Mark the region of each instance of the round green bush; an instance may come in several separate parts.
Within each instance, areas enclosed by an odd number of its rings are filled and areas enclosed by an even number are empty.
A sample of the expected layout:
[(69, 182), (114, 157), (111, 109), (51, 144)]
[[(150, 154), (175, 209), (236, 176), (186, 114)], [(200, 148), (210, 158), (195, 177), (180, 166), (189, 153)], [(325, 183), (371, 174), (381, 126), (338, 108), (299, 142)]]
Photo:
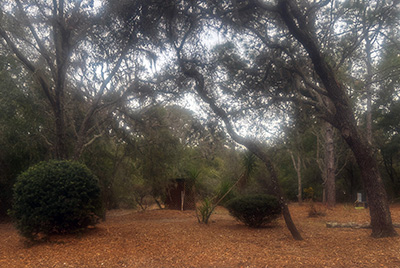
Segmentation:
[(31, 167), (19, 176), (14, 186), (14, 201), (12, 209), (10, 213), (15, 223), (16, 227), (23, 236), (32, 239), (36, 239), (38, 234), (47, 235), (51, 233), (66, 233), (80, 230), (90, 225), (94, 225), (97, 221), (100, 215), (101, 211), (100, 190), (97, 179), (86, 166), (77, 162), (69, 161), (53, 161), (43, 162)]
[(234, 217), (239, 221), (250, 227), (257, 228), (272, 221), (272, 220), (277, 218), (281, 213), (281, 208), (279, 203), (277, 199), (273, 196), (261, 194), (254, 195), (250, 195), (240, 196), (235, 198), (231, 200), (226, 204), (226, 208), (229, 210), (230, 214)]

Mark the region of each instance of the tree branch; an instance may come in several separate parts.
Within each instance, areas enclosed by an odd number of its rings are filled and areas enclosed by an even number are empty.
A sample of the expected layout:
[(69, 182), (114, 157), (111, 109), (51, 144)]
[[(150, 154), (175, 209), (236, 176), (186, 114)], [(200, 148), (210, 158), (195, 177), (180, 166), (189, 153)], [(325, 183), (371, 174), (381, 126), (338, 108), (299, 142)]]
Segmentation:
[(32, 73), (39, 83), (45, 94), (51, 104), (53, 108), (55, 104), (55, 100), (53, 95), (51, 87), (45, 77), (39, 69), (35, 67), (35, 65), (30, 61), (28, 59), (18, 48), (8, 35), (4, 29), (0, 26), (0, 34), (6, 42), (9, 47), (15, 55), (30, 72)]
[(206, 89), (203, 75), (196, 69), (194, 65), (189, 66), (179, 57), (178, 63), (183, 72), (186, 76), (195, 80), (196, 84), (195, 89), (203, 101), (207, 103), (213, 111), (224, 123), (228, 133), (233, 140), (243, 145), (251, 152), (262, 160), (269, 171), (274, 190), (282, 209), (284, 218), (288, 228), (295, 240), (304, 240), (294, 224), (289, 211), (286, 200), (283, 195), (281, 188), (278, 181), (278, 177), (274, 168), (271, 160), (262, 148), (261, 144), (247, 139), (237, 134), (231, 122), (230, 122), (228, 114), (221, 108), (216, 105), (214, 100), (208, 96)]
[(41, 54), (45, 59), (51, 71), (54, 78), (56, 77), (56, 72), (55, 67), (53, 61), (52, 61), (49, 53), (43, 44), (28, 17), (20, 1), (21, 0), (15, 0), (20, 11), (30, 30), (39, 48), (39, 50)]

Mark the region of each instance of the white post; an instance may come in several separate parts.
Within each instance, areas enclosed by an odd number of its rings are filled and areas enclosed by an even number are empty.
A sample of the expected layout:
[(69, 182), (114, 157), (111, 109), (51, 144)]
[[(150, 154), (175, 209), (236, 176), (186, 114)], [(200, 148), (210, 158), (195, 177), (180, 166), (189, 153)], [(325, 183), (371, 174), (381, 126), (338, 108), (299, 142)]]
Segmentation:
[(360, 203), (364, 202), (362, 200), (362, 193), (357, 193), (357, 198), (356, 202)]

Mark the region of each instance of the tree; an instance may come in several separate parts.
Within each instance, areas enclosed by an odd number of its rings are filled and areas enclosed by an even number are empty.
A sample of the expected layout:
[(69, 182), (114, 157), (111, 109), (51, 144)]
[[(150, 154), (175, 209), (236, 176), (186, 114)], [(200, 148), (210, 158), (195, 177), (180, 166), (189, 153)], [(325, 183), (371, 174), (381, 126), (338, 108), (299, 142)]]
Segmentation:
[[(293, 237), (297, 240), (302, 240), (301, 236), (293, 222), (285, 199), (279, 184), (277, 175), (274, 167), (268, 155), (264, 150), (262, 144), (256, 142), (242, 137), (236, 131), (231, 119), (230, 113), (225, 110), (225, 106), (217, 104), (216, 98), (209, 94), (209, 81), (201, 71), (202, 69), (206, 73), (210, 70), (206, 64), (200, 60), (207, 59), (207, 56), (197, 55), (193, 55), (189, 52), (192, 48), (190, 45), (198, 44), (189, 41), (193, 36), (200, 29), (195, 26), (201, 25), (199, 21), (202, 15), (197, 14), (198, 6), (188, 4), (183, 6), (183, 10), (175, 10), (173, 16), (168, 17), (167, 25), (175, 24), (175, 28), (167, 27), (166, 35), (168, 38), (176, 55), (176, 61), (183, 76), (183, 82), (194, 81), (193, 88), (204, 102), (208, 104), (212, 112), (223, 121), (227, 132), (233, 140), (247, 148), (251, 152), (262, 160), (270, 174), (274, 193), (277, 197), (281, 206), (286, 224)], [(185, 50), (185, 45), (189, 47), (189, 51)], [(231, 67), (235, 68), (231, 63), (227, 68)]]
[(366, 136), (369, 143), (373, 144), (373, 135), (372, 108), (377, 93), (383, 89), (379, 85), (379, 81), (383, 78), (378, 67), (379, 59), (383, 56), (377, 51), (383, 48), (384, 40), (388, 38), (391, 34), (393, 27), (398, 26), (398, 9), (396, 9), (396, 2), (379, 1), (345, 1), (343, 7), (343, 11), (342, 19), (348, 21), (344, 27), (344, 31), (351, 32), (351, 36), (347, 36), (341, 41), (351, 43), (348, 47), (348, 52), (342, 55), (341, 62), (349, 61), (349, 76), (361, 99), (365, 98), (365, 102), (358, 101), (361, 105), (365, 106), (365, 126)]
[[(342, 61), (348, 59), (346, 48), (358, 47), (358, 43), (351, 40), (342, 40), (336, 32), (337, 24), (344, 23), (342, 10), (328, 1), (319, 2), (286, 0), (273, 1), (155, 1), (135, 1), (118, 5), (118, 1), (109, 1), (117, 6), (118, 20), (124, 27), (117, 28), (116, 35), (126, 37), (122, 43), (126, 43), (137, 34), (136, 29), (143, 27), (148, 30), (143, 21), (153, 22), (152, 45), (162, 47), (166, 54), (165, 75), (158, 76), (159, 93), (166, 89), (178, 96), (188, 90), (195, 90), (198, 95), (225, 124), (225, 128), (232, 138), (245, 146), (262, 160), (269, 170), (277, 194), (280, 198), (285, 218), (290, 227), (289, 215), (271, 160), (265, 152), (262, 143), (238, 135), (238, 124), (244, 120), (259, 123), (254, 118), (265, 120), (273, 115), (284, 116), (293, 112), (293, 107), (302, 104), (313, 110), (317, 116), (328, 122), (338, 130), (353, 152), (362, 173), (363, 182), (370, 202), (372, 237), (392, 236), (397, 234), (393, 228), (386, 194), (373, 150), (358, 125), (348, 88), (342, 76), (345, 72)], [(217, 47), (212, 54), (202, 36), (207, 31), (222, 34), (224, 39), (230, 41)], [(382, 4), (388, 16), (396, 17), (396, 7), (393, 1)], [(351, 46), (339, 45), (340, 41), (348, 41)], [(146, 50), (149, 55), (156, 58), (151, 51)], [(296, 236), (295, 227), (290, 230)]]
[(258, 157), (263, 161), (268, 170), (270, 174), (274, 192), (278, 199), (281, 207), (286, 224), (294, 239), (299, 240), (303, 239), (301, 235), (294, 224), (289, 211), (286, 200), (284, 197), (278, 181), (278, 177), (276, 173), (275, 169), (268, 155), (265, 153), (260, 145), (254, 142), (247, 140), (236, 133), (225, 111), (216, 106), (212, 99), (207, 96), (204, 88), (203, 87), (202, 80), (201, 76), (197, 72), (196, 76), (192, 73), (193, 69), (192, 68), (188, 74), (188, 69), (183, 71), (190, 77), (196, 79), (198, 84), (197, 91), (204, 101), (210, 105), (212, 110), (216, 113), (217, 116), (221, 118), (224, 122), (228, 132), (232, 138), (234, 140), (240, 144), (244, 145), (247, 149)]
[[(378, 97), (373, 106), (373, 121), (376, 125), (376, 129), (374, 138), (376, 145), (379, 149), (382, 157), (385, 173), (388, 178), (387, 182), (389, 183), (392, 197), (398, 197), (400, 193), (400, 181), (399, 174), (400, 170), (398, 165), (400, 140), (399, 135), (400, 127), (400, 122), (398, 116), (400, 109), (400, 105), (398, 100), (400, 80), (400, 58), (399, 56), (400, 46), (394, 42), (388, 41), (384, 47), (383, 55), (379, 64), (377, 78), (380, 89)], [(392, 32), (387, 38), (391, 40), (395, 39), (396, 33)]]
[(300, 153), (298, 153), (296, 158), (295, 158), (293, 153), (291, 150), (290, 153), (293, 165), (297, 175), (298, 183), (298, 195), (297, 193), (298, 202), (301, 206), (303, 200), (302, 195), (302, 181), (301, 172), (302, 162), (300, 157)]
[[(223, 20), (222, 27), (232, 25), (232, 31), (236, 28), (249, 30), (257, 37), (250, 40), (261, 40), (265, 49), (263, 54), (257, 52), (255, 44), (253, 52), (263, 55), (263, 65), (258, 64), (256, 71), (262, 72), (261, 80), (254, 82), (256, 76), (261, 74), (253, 71), (251, 80), (242, 77), (243, 84), (235, 80), (237, 87), (246, 88), (250, 93), (248, 99), (254, 96), (263, 99), (257, 93), (276, 93), (269, 98), (279, 99), (286, 94), (285, 100), (307, 103), (313, 107), (319, 116), (338, 129), (353, 152), (362, 173), (363, 182), (369, 200), (372, 231), (372, 236), (381, 237), (398, 235), (393, 228), (386, 194), (373, 149), (358, 126), (346, 87), (339, 79), (339, 72), (335, 70), (331, 63), (333, 59), (326, 54), (318, 37), (317, 27), (335, 22), (328, 20), (317, 24), (318, 15), (332, 11), (324, 8), (328, 2), (324, 2), (312, 4), (307, 1), (296, 2), (289, 0), (280, 0), (276, 5), (263, 2), (255, 1), (240, 3), (225, 1), (208, 1), (209, 7), (208, 11), (211, 17)], [(184, 17), (184, 10), (173, 19), (181, 24), (166, 36), (174, 36), (179, 30), (185, 32), (173, 45), (177, 53), (178, 64), (185, 75), (196, 81), (195, 89), (205, 102), (209, 104), (216, 114), (224, 120), (227, 130), (235, 140), (245, 145), (258, 156), (268, 163), (266, 156), (259, 152), (255, 146), (235, 135), (235, 131), (230, 122), (230, 115), (221, 109), (216, 103), (216, 97), (208, 94), (206, 88), (206, 80), (197, 68), (206, 68), (206, 64), (194, 64), (200, 62), (201, 56), (197, 55), (193, 58), (187, 59), (188, 52), (183, 52), (186, 41), (194, 37), (192, 28), (200, 24), (198, 18), (190, 20)], [(241, 75), (249, 77), (246, 65), (230, 65), (229, 73), (235, 72), (235, 78), (239, 80)], [(289, 44), (295, 40), (301, 45), (304, 50)], [(268, 30), (277, 31), (282, 35), (269, 34)], [(231, 62), (235, 62), (235, 55), (228, 55)], [(274, 71), (279, 69), (288, 70), (293, 73)], [(388, 3), (389, 10), (394, 10), (394, 6)], [(233, 88), (223, 92), (235, 92)], [(297, 90), (289, 90), (286, 86)], [(268, 80), (269, 76), (274, 79)]]
[(356, 122), (349, 99), (344, 86), (338, 79), (336, 73), (330, 65), (326, 56), (321, 51), (318, 43), (312, 30), (315, 26), (302, 14), (298, 6), (293, 1), (279, 1), (278, 6), (278, 10), (290, 33), (301, 43), (311, 59), (315, 71), (325, 88), (327, 96), (335, 108), (335, 113), (326, 113), (325, 118), (340, 131), (342, 136), (352, 150), (360, 167), (364, 184), (369, 202), (370, 208), (372, 232), (372, 236), (377, 237), (393, 236), (398, 234), (393, 228), (385, 189), (379, 171), (377, 162), (372, 149), (365, 136), (361, 134)]
[(326, 122), (324, 127), (325, 133), (325, 137), (324, 160), (323, 171), (324, 177), (324, 191), (326, 203), (329, 207), (334, 207), (336, 203), (336, 186), (335, 182), (336, 172), (335, 149), (334, 144), (334, 129), (330, 123)]
[[(184, 2), (169, 2), (163, 5), (156, 1), (151, 1), (144, 4), (139, 1), (123, 7), (126, 9), (137, 9), (138, 5), (145, 11), (148, 16), (152, 15), (156, 18), (162, 18), (163, 20), (156, 19), (157, 22), (162, 21), (161, 26), (154, 25), (154, 28), (162, 30), (158, 36), (164, 37), (166, 47), (176, 56), (172, 66), (165, 68), (166, 75), (160, 78), (161, 81), (166, 81), (167, 86), (175, 86), (177, 81), (178, 89), (192, 83), (193, 87), (202, 100), (207, 103), (213, 112), (224, 121), (226, 130), (232, 139), (248, 148), (253, 153), (263, 161), (269, 171), (274, 187), (274, 191), (278, 198), (283, 211), (285, 221), (294, 238), (301, 240), (302, 238), (291, 218), (287, 204), (278, 182), (278, 177), (270, 159), (263, 149), (261, 144), (245, 139), (236, 133), (235, 129), (232, 124), (229, 114), (222, 108), (217, 105), (214, 99), (207, 94), (208, 87), (206, 86), (204, 74), (199, 71), (203, 66), (201, 60), (207, 58), (209, 55), (201, 55), (194, 53), (191, 46), (200, 43), (189, 39), (202, 30), (203, 25), (199, 22), (203, 15), (199, 13), (202, 9), (194, 3)], [(118, 17), (128, 22), (135, 21), (134, 15), (122, 12)]]
[[(137, 172), (131, 174), (130, 180), (133, 181), (134, 194), (146, 194), (161, 202), (165, 200), (170, 185), (175, 183), (175, 179), (182, 178), (193, 179), (202, 197), (209, 195), (221, 181), (230, 176), (231, 171), (236, 169), (236, 166), (231, 167), (225, 146), (227, 143), (223, 134), (218, 128), (210, 124), (202, 125), (192, 113), (175, 105), (163, 105), (160, 104), (134, 111), (128, 109), (120, 110), (121, 118), (119, 123), (122, 127), (116, 131), (116, 137), (121, 140), (121, 146), (125, 156)], [(202, 176), (197, 176), (198, 171)], [(195, 177), (192, 173), (197, 174)]]
[[(333, 8), (324, 8), (329, 2), (319, 2), (313, 4), (307, 1), (296, 2), (289, 0), (280, 0), (276, 5), (268, 2), (254, 1), (243, 3), (238, 3), (226, 1), (222, 2), (212, 1), (212, 13), (241, 29), (246, 29), (255, 35), (263, 44), (264, 65), (259, 65), (259, 70), (263, 71), (258, 84), (249, 89), (255, 91), (257, 85), (260, 91), (279, 93), (273, 97), (282, 99), (282, 94), (287, 96), (283, 99), (307, 104), (314, 108), (317, 115), (327, 121), (339, 130), (342, 136), (352, 150), (360, 167), (364, 184), (370, 203), (370, 209), (372, 232), (372, 236), (377, 237), (393, 236), (398, 234), (393, 228), (386, 194), (373, 149), (358, 126), (347, 90), (339, 75), (339, 71), (330, 64), (336, 58), (328, 56), (334, 46), (330, 45), (331, 39), (325, 37), (335, 33), (324, 31), (322, 27), (332, 28), (337, 17), (327, 16), (328, 12), (333, 12)], [(392, 2), (387, 4), (388, 10), (396, 10)], [(301, 45), (301, 49), (294, 46), (294, 41)], [(286, 72), (273, 72), (277, 69), (289, 71)], [(287, 90), (291, 88), (296, 90)]]
[[(122, 49), (117, 49), (115, 44), (110, 43), (111, 30), (106, 27), (102, 18), (104, 12), (101, 7), (94, 6), (93, 1), (32, 1), (16, 0), (14, 4), (10, 1), (2, 1), (0, 15), (1, 24), (0, 29), (2, 44), (12, 52), (32, 76), (38, 88), (45, 97), (50, 111), (53, 126), (46, 133), (47, 142), (52, 146), (54, 157), (61, 159), (70, 158), (78, 159), (86, 147), (103, 134), (106, 124), (112, 118), (112, 112), (118, 104), (135, 90), (131, 87), (121, 87), (126, 71), (133, 74), (136, 70), (126, 62), (134, 56), (128, 56), (133, 42), (138, 40), (129, 40)], [(133, 86), (138, 87), (139, 82)]]
[(294, 130), (289, 142), (291, 148), (288, 149), (292, 162), (295, 172), (296, 170), (297, 180), (297, 198), (299, 205), (301, 205), (303, 201), (303, 193), (302, 195), (303, 189), (302, 172), (302, 168), (304, 165), (304, 159), (305, 157), (303, 145), (302, 146), (303, 141), (301, 140), (302, 136), (300, 132), (301, 130), (298, 126), (297, 130), (295, 125)]

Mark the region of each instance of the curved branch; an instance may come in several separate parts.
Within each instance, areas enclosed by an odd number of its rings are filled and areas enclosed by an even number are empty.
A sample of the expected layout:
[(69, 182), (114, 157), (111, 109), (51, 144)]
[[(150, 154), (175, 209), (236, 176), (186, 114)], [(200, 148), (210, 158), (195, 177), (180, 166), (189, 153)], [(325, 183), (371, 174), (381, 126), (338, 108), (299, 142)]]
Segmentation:
[(56, 77), (56, 70), (54, 65), (50, 57), (50, 55), (40, 39), (36, 31), (31, 23), (28, 18), (20, 1), (16, 0), (17, 5), (24, 19), (28, 25), (28, 27), (30, 30), (39, 48), (41, 54), (44, 58), (49, 66), (50, 69), (54, 78)]
[(6, 42), (9, 47), (15, 55), (30, 72), (34, 74), (35, 77), (38, 81), (46, 96), (51, 104), (52, 107), (56, 106), (55, 105), (55, 100), (53, 95), (52, 94), (51, 86), (49, 84), (47, 80), (40, 70), (30, 61), (28, 59), (18, 48), (14, 42), (13, 42), (4, 29), (0, 26), (0, 34)]
[(284, 219), (287, 227), (295, 240), (304, 240), (297, 229), (291, 217), (286, 199), (284, 198), (283, 193), (278, 181), (278, 176), (270, 158), (269, 157), (262, 148), (261, 144), (247, 139), (237, 134), (232, 124), (226, 111), (216, 105), (215, 101), (208, 96), (205, 86), (204, 77), (194, 66), (187, 67), (184, 61), (180, 58), (179, 64), (183, 72), (186, 76), (195, 80), (196, 84), (195, 89), (203, 101), (207, 103), (213, 111), (224, 123), (228, 133), (232, 139), (246, 147), (251, 152), (263, 161), (270, 174), (274, 192), (278, 199), (283, 212)]

